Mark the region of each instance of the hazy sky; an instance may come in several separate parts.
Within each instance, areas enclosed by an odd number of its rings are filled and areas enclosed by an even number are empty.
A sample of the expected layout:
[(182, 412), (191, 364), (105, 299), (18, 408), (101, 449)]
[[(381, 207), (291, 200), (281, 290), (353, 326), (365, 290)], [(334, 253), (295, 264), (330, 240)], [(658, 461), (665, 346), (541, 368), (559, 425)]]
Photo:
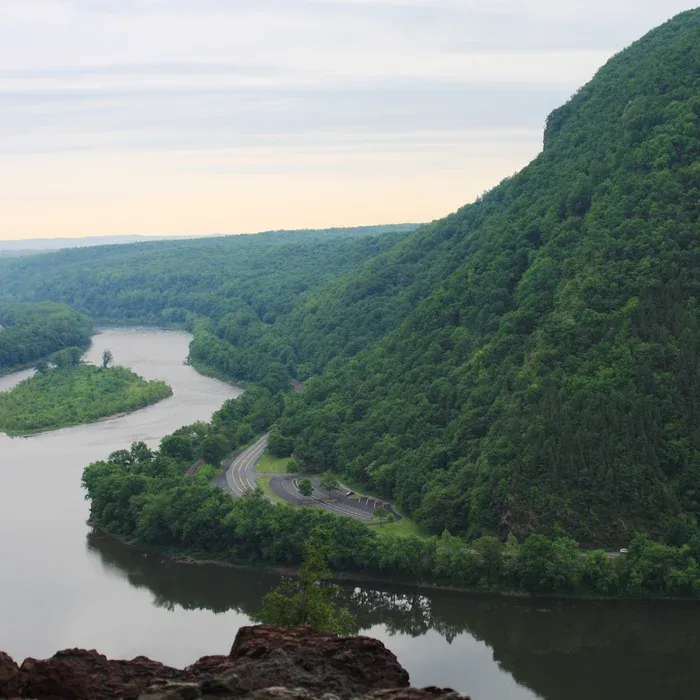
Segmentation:
[(671, 16), (696, 4), (690, 0), (0, 0), (0, 239), (125, 234), (186, 234), (430, 220), (449, 213), (527, 163), (540, 151), (543, 120), (612, 55)]

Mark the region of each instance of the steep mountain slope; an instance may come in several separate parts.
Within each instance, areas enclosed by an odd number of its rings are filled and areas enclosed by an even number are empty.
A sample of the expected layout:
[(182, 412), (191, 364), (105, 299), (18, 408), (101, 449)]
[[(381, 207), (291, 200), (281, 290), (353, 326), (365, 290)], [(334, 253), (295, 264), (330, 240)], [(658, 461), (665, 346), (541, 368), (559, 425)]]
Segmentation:
[(339, 297), (351, 314), (386, 284), (391, 261), (423, 257), (431, 265), (389, 293), (407, 307), (431, 291), (398, 328), (348, 362), (336, 363), (290, 405), (280, 427), (298, 458), (314, 469), (339, 468), (396, 500), (434, 532), (551, 531), (560, 527), (584, 540), (622, 543), (636, 529), (657, 533), (692, 527), (700, 511), (700, 317), (700, 9), (677, 16), (610, 61), (591, 82), (548, 118), (542, 154), (532, 164), (473, 204), (419, 232), (364, 270), (357, 285), (362, 301), (353, 305), (352, 281), (345, 281)]

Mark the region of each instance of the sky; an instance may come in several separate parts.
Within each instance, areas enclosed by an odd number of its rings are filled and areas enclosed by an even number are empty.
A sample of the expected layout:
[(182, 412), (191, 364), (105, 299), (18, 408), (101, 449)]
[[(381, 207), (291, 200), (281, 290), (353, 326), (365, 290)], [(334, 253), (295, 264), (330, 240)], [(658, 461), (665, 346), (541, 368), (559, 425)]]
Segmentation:
[(113, 235), (180, 235), (253, 232), (261, 230), (429, 221), (450, 213), (524, 166), (540, 152), (546, 115), (569, 98), (610, 57), (663, 21), (695, 4), (688, 0), (0, 0), (0, 239)]

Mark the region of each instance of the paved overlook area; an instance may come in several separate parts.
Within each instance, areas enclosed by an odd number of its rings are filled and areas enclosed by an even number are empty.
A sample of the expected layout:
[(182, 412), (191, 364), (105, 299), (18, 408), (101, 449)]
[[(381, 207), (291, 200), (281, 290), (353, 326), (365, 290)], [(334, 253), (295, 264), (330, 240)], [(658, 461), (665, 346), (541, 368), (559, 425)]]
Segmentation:
[(364, 521), (372, 521), (375, 508), (383, 507), (388, 515), (392, 514), (395, 520), (400, 520), (402, 516), (388, 502), (371, 497), (361, 496), (344, 487), (328, 493), (320, 488), (320, 477), (310, 477), (314, 488), (311, 498), (306, 498), (299, 492), (298, 483), (304, 475), (291, 473), (286, 474), (257, 472), (256, 467), (266, 448), (268, 435), (266, 434), (245, 450), (235, 456), (224, 472), (216, 477), (214, 481), (221, 489), (235, 497), (241, 497), (255, 489), (260, 478), (268, 477), (270, 490), (280, 499), (299, 507), (320, 507), (339, 515), (349, 516)]

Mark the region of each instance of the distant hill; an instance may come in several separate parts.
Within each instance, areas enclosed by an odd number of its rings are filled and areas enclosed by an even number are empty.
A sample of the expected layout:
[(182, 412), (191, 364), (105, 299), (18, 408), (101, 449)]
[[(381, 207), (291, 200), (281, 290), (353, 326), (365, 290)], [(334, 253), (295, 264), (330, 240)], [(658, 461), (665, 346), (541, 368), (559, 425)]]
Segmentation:
[(71, 238), (43, 238), (0, 241), (0, 256), (20, 256), (58, 250), (66, 248), (76, 248), (103, 245), (110, 245), (149, 241), (165, 240), (165, 237), (134, 236), (93, 236), (95, 237)]
[[(232, 234), (214, 234), (213, 235), (167, 236), (128, 235), (116, 236), (97, 236), (74, 238), (40, 238), (13, 240), (0, 240), (0, 256), (20, 256), (43, 252), (48, 252), (71, 248), (80, 248), (96, 246), (163, 241), (168, 240), (200, 240), (231, 235)], [(399, 225), (385, 225), (323, 229), (319, 230), (309, 229), (301, 230), (305, 232), (312, 231), (319, 233), (337, 233), (341, 234), (354, 232), (363, 235), (371, 235), (398, 228), (405, 229), (416, 229), (419, 224), (401, 224)], [(261, 232), (267, 234), (294, 234), (300, 230), (278, 230)], [(257, 235), (255, 234), (234, 234), (238, 235)]]
[[(275, 365), (282, 382), (296, 376), (297, 357), (289, 341), (267, 330), (276, 328), (276, 323), (290, 318), (299, 297), (330, 280), (355, 272), (368, 260), (395, 246), (416, 228), (415, 224), (318, 230), (272, 231), (254, 235), (226, 236), (68, 249), (0, 261), (0, 297), (31, 302), (51, 300), (65, 302), (101, 323), (167, 325), (185, 326), (196, 334), (191, 357), (201, 367), (226, 376), (254, 380), (264, 379)], [(246, 337), (245, 357), (232, 357), (232, 343), (238, 335)]]

